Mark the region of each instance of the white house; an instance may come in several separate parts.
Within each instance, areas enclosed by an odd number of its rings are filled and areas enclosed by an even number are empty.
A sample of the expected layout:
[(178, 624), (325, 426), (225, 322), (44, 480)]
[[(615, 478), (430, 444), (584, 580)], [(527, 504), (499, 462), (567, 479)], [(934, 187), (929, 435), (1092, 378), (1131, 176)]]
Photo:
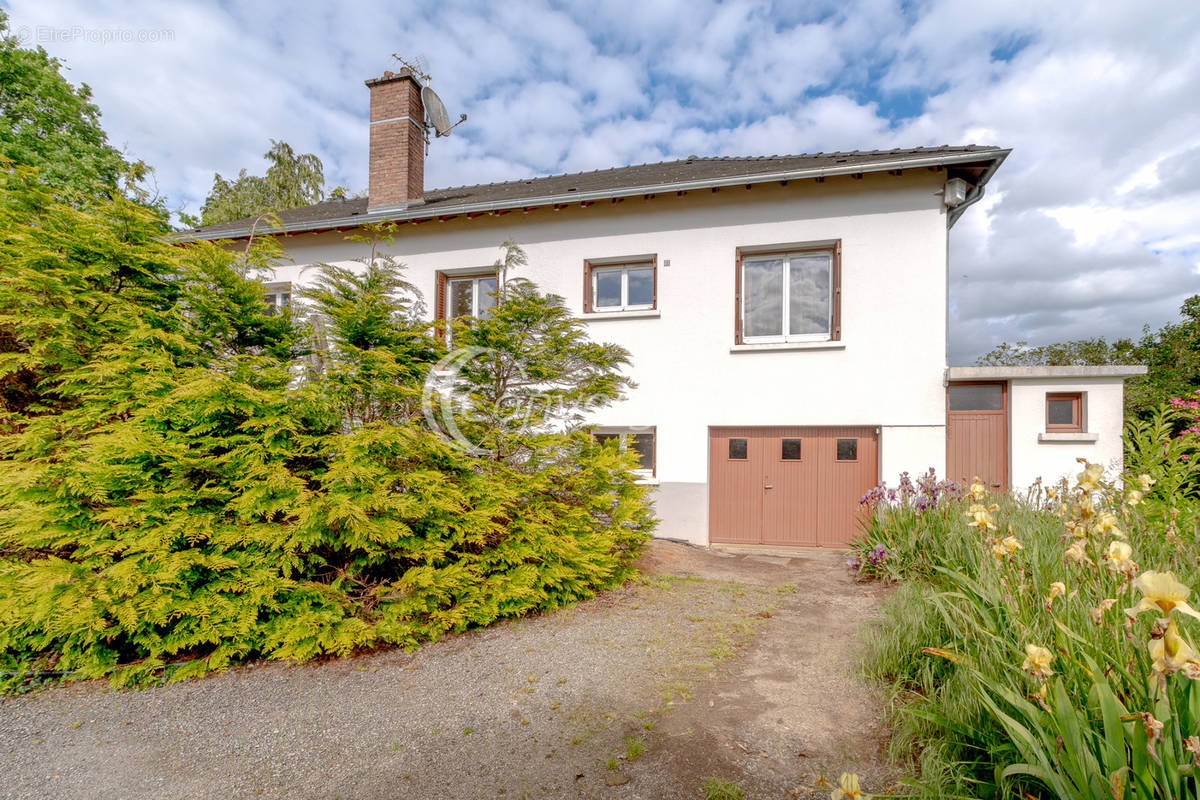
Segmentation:
[[(954, 222), (981, 194), (1009, 150), (972, 146), (747, 158), (703, 158), (425, 192), (422, 177), (427, 133), (420, 80), (406, 70), (370, 81), (370, 185), (368, 198), (330, 201), (281, 213), (283, 243), (294, 264), (276, 269), (269, 300), (284, 303), (292, 288), (313, 281), (317, 263), (349, 264), (367, 249), (345, 237), (366, 222), (405, 222), (390, 249), (440, 317), (487, 313), (499, 243), (512, 239), (529, 254), (522, 276), (565, 298), (596, 338), (628, 348), (637, 389), (625, 400), (595, 415), (596, 431), (638, 451), (662, 521), (658, 535), (699, 543), (840, 546), (853, 535), (860, 495), (881, 481), (931, 468), (961, 479), (978, 474), (998, 486), (1017, 486), (1075, 471), (1077, 455), (1110, 463), (1121, 456), (1122, 379), (1139, 368), (947, 368), (947, 235)], [(190, 232), (197, 239), (245, 238), (253, 221), (243, 220)]]

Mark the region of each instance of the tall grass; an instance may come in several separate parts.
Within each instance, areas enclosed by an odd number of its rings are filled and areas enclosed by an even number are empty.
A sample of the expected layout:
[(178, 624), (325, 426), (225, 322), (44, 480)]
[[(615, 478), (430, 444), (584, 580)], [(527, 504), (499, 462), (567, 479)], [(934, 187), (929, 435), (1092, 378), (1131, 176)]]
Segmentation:
[[(925, 797), (1198, 798), (1195, 768), (1199, 761), (1200, 729), (1200, 656), (1191, 647), (1200, 634), (1200, 622), (1169, 600), (1169, 580), (1154, 573), (1171, 572), (1182, 585), (1200, 587), (1200, 504), (1195, 493), (1198, 455), (1194, 440), (1172, 438), (1169, 409), (1156, 420), (1132, 424), (1129, 434), (1138, 449), (1128, 462), (1139, 471), (1106, 479), (1098, 465), (1083, 465), (1075, 482), (1035, 490), (1020, 498), (990, 495), (977, 483), (969, 494), (925, 476), (922, 490), (903, 498), (879, 491), (865, 498), (870, 508), (854, 560), (862, 571), (902, 583), (884, 607), (884, 620), (870, 629), (866, 672), (889, 691), (895, 713), (892, 754), (910, 765), (912, 793)], [(1150, 613), (1132, 614), (1146, 596), (1161, 598)]]

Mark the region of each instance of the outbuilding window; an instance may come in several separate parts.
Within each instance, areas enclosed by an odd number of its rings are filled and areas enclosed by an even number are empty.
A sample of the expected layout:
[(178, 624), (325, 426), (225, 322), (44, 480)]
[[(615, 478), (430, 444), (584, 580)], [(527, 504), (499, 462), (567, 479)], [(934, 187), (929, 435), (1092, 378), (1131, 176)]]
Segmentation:
[(1072, 393), (1047, 393), (1046, 398), (1046, 431), (1057, 433), (1084, 432), (1082, 393), (1076, 391)]
[(840, 340), (840, 298), (841, 292), (840, 241), (800, 244), (774, 251), (760, 248), (743, 248), (738, 250), (736, 291), (737, 305), (735, 336), (737, 343), (774, 343)]

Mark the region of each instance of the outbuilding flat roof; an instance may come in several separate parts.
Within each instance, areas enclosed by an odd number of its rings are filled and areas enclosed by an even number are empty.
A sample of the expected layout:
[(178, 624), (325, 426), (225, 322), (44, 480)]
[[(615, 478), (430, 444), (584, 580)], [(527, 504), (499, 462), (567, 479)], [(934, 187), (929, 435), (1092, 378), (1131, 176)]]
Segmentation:
[(1062, 366), (1037, 366), (971, 366), (949, 367), (946, 371), (947, 381), (998, 380), (1086, 378), (1126, 378), (1147, 374), (1147, 367), (1142, 365)]

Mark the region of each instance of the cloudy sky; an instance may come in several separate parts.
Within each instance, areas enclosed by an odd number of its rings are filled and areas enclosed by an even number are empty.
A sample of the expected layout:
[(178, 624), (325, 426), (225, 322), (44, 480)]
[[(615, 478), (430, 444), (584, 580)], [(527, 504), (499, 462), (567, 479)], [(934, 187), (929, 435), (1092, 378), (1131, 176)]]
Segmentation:
[(361, 81), (395, 65), (390, 54), (421, 56), (451, 114), (471, 117), (451, 138), (435, 141), (425, 176), (430, 188), (704, 155), (747, 155), (977, 143), (1014, 148), (983, 201), (961, 219), (951, 234), (951, 361), (965, 364), (1000, 341), (1046, 342), (1080, 337), (1133, 335), (1177, 318), (1182, 299), (1200, 291), (1200, 4), (1192, 0), (1128, 2), (1085, 0), (844, 0), (768, 3), (696, 0), (605, 0), (601, 2), (375, 2), (210, 3), (85, 0), (0, 0), (14, 32), (66, 61), (70, 80), (91, 85), (112, 142), (156, 167), (159, 189), (175, 208), (199, 209), (215, 173), (261, 172), (269, 138), (321, 157), (329, 184), (366, 188), (367, 92)]

